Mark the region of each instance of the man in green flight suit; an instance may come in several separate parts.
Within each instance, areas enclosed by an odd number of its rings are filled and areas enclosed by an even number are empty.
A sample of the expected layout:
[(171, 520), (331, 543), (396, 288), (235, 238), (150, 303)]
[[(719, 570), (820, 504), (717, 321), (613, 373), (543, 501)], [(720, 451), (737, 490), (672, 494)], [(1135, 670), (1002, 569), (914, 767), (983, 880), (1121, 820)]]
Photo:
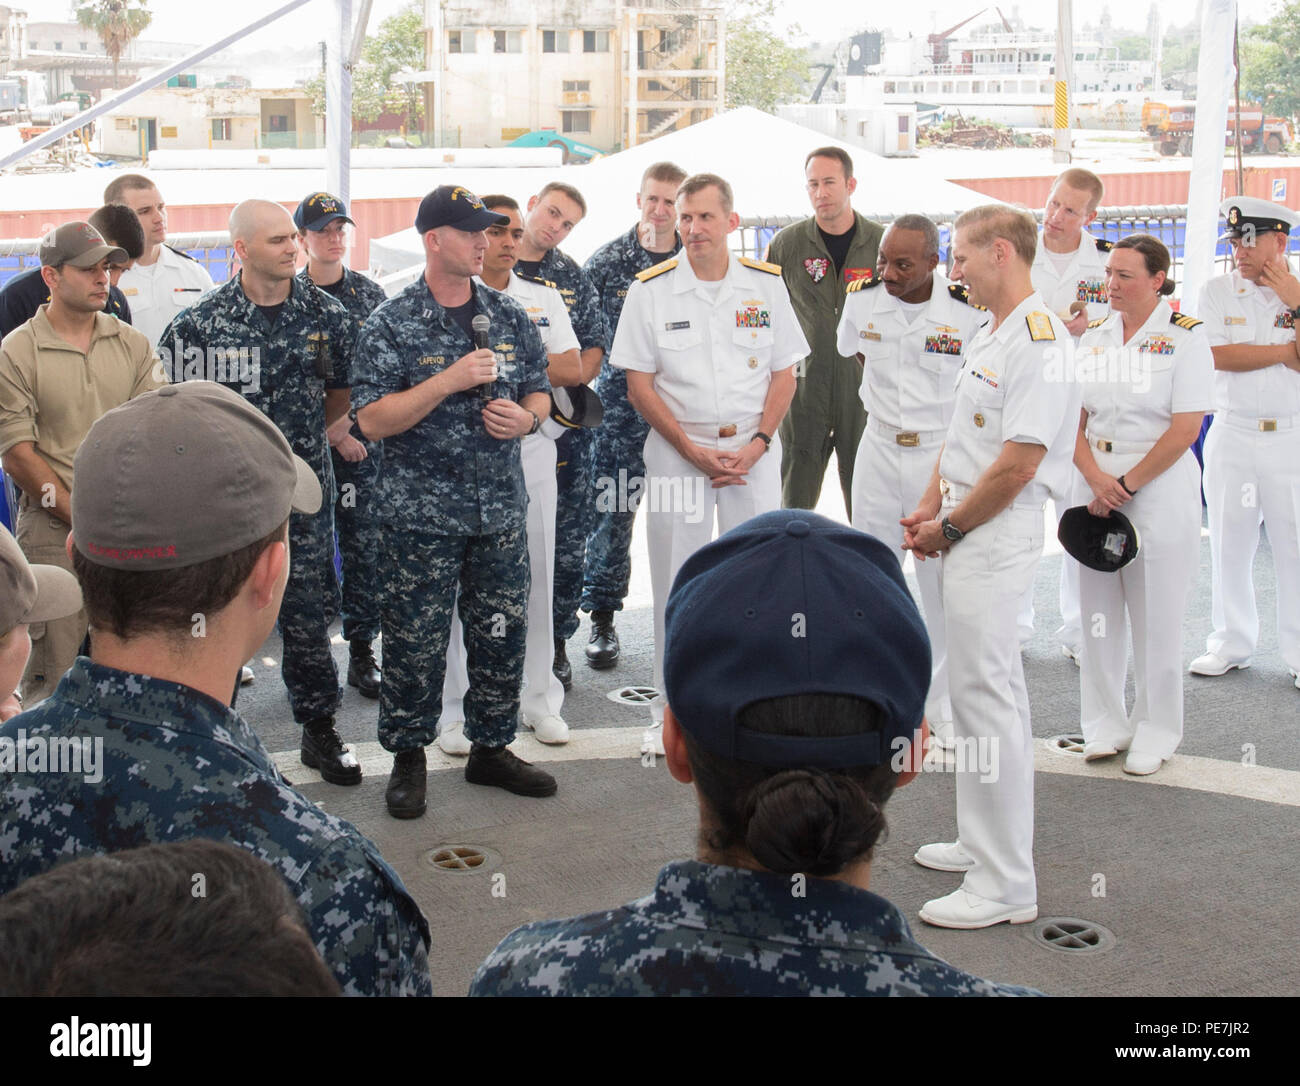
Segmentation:
[(856, 359), (839, 355), (835, 338), (849, 282), (874, 277), (883, 228), (853, 210), (850, 201), (857, 184), (850, 156), (841, 147), (829, 146), (812, 150), (805, 162), (807, 188), (815, 216), (783, 228), (770, 244), (766, 259), (780, 266), (789, 295), (812, 352), (798, 372), (796, 397), (780, 428), (782, 443), (782, 505), (787, 508), (815, 508), (832, 448), (835, 452), (846, 510), (851, 515), (852, 470), (867, 416), (857, 395), (863, 369)]

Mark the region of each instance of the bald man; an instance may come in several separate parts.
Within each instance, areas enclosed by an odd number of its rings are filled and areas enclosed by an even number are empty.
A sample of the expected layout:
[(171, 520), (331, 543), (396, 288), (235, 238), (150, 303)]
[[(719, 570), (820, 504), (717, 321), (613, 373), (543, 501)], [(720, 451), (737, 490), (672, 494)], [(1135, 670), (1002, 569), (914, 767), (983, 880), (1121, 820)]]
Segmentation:
[[(287, 210), (276, 204), (258, 199), (239, 204), (230, 215), (230, 234), (242, 268), (236, 276), (173, 319), (160, 338), (159, 355), (173, 381), (208, 379), (234, 389), (275, 422), (299, 455), (314, 468), (326, 495), (333, 493), (334, 482), (325, 429), (349, 412), (350, 368), (357, 331), (344, 306), (317, 287), (296, 277), (297, 231)], [(330, 649), (327, 614), (333, 588), (324, 578), (332, 572), (333, 506), (328, 500), (316, 515), (292, 514), (290, 521), (291, 565), (279, 621), (284, 647), (282, 671), (296, 723), (302, 724), (301, 760), (332, 784), (351, 785), (361, 782), (360, 765), (338, 736), (333, 718), (340, 699), (338, 674)], [(213, 466), (213, 471), (238, 471), (238, 460), (233, 456), (227, 463)]]

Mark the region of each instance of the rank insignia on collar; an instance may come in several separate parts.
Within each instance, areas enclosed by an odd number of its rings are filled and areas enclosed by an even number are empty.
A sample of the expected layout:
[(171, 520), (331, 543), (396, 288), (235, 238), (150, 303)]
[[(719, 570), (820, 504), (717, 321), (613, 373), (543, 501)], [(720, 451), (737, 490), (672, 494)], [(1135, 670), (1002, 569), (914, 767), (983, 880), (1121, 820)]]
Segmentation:
[(814, 283), (820, 282), (825, 276), (830, 265), (829, 259), (825, 258), (806, 258), (804, 262), (805, 269)]

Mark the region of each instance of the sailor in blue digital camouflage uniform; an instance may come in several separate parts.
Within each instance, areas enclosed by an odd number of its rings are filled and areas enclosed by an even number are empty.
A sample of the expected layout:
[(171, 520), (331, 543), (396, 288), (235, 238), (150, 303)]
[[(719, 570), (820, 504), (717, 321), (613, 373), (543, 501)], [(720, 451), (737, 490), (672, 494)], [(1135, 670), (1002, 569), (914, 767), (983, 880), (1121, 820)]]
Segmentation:
[(788, 996), (793, 995), (1037, 995), (1032, 989), (983, 981), (949, 965), (916, 943), (900, 910), (869, 890), (874, 847), (886, 827), (882, 809), (895, 788), (916, 776), (927, 731), (923, 713), (931, 666), (926, 630), (893, 553), (880, 540), (811, 512), (784, 510), (759, 515), (696, 551), (682, 565), (667, 606), (664, 745), (670, 774), (681, 783), (694, 783), (701, 819), (697, 859), (665, 865), (651, 894), (622, 907), (567, 920), (534, 922), (512, 932), (481, 965), (471, 984), (470, 995)]
[[(379, 633), (378, 576), (379, 527), (372, 508), (382, 464), (383, 442), (366, 442), (350, 415), (343, 415), (326, 431), (337, 489), (333, 510), (343, 574), (342, 593), (334, 592), (334, 609), (341, 613), (343, 638), (349, 643), (350, 658), (346, 681), (367, 698), (378, 699), (381, 676), (374, 657), (372, 643)], [(304, 284), (312, 284), (340, 302), (360, 328), (373, 310), (387, 299), (382, 286), (345, 264), (353, 223), (344, 202), (327, 193), (317, 192), (303, 198), (293, 216), (308, 262), (298, 275)], [(337, 586), (330, 554), (326, 583)]]
[(255, 732), (227, 703), (242, 663), (262, 644), (272, 628), (288, 578), (290, 513), (311, 514), (323, 500), (316, 469), (295, 456), (284, 436), (268, 418), (235, 393), (209, 382), (190, 382), (149, 392), (99, 418), (76, 455), (70, 551), (93, 632), (91, 658), (79, 657), (48, 700), (0, 726), (0, 894), (68, 859), (202, 837), (244, 849), (276, 868), (303, 909), (312, 941), (346, 995), (431, 995), (428, 925), (399, 878), (370, 841), (350, 824), (323, 811), (283, 779)]
[[(587, 205), (579, 190), (563, 182), (550, 182), (529, 200), (515, 268), (516, 274), (550, 282), (562, 295), (580, 344), (581, 384), (587, 384), (599, 374), (609, 337), (599, 297), (585, 271), (557, 248), (586, 213)], [(555, 654), (553, 669), (567, 691), (572, 684), (572, 672), (564, 644), (579, 628), (578, 610), (583, 588), (585, 542), (593, 524), (594, 502), (591, 474), (591, 448), (596, 430), (574, 428), (557, 440), (557, 508), (553, 598)]]
[[(159, 343), (159, 355), (174, 381), (209, 378), (237, 391), (272, 420), (287, 437), (297, 454), (313, 467), (325, 495), (334, 495), (334, 482), (325, 430), (348, 413), (349, 371), (358, 328), (342, 305), (317, 288), (296, 278), (297, 234), (288, 211), (269, 201), (248, 200), (235, 207), (229, 231), (243, 270), (226, 284), (204, 296), (170, 322)], [(335, 730), (334, 715), (340, 700), (338, 673), (330, 648), (329, 623), (336, 588), (332, 581), (333, 527), (331, 500), (317, 514), (291, 517), (290, 536), (294, 560), (278, 623), (284, 644), (282, 670), (295, 721), (303, 727), (300, 756), (303, 764), (317, 769), (325, 780), (338, 785), (360, 784), (362, 768)]]
[[(638, 492), (634, 480), (645, 480), (643, 449), (650, 426), (628, 400), (626, 373), (605, 360), (594, 387), (604, 407), (603, 421), (592, 437), (591, 472), (593, 492), (593, 526), (586, 543), (581, 608), (591, 614), (591, 631), (586, 653), (588, 665), (599, 670), (615, 666), (621, 653), (613, 613), (622, 609), (630, 584), (630, 548), (637, 507), (620, 508), (614, 496)], [(594, 252), (583, 268), (599, 296), (611, 344), (629, 288), (637, 274), (670, 258), (682, 248), (677, 229), (676, 192), (687, 172), (671, 162), (656, 162), (645, 170), (637, 196), (638, 224)]]
[(470, 279), (482, 272), (488, 225), (508, 225), (510, 219), (487, 210), (477, 196), (460, 186), (442, 185), (423, 198), (414, 221), (427, 257), (423, 276), (374, 312), (360, 334), (354, 385), (357, 419), (366, 438), (386, 441), (378, 504), (382, 527), (384, 677), (380, 695), (379, 741), (395, 758), (385, 796), (388, 812), (396, 818), (417, 818), (426, 811), (426, 746), (436, 741), (453, 607), (458, 600), (466, 645), (469, 686), (464, 698), (464, 735), (472, 742), (464, 779), (530, 796), (553, 795), (555, 778), (517, 758), (506, 746), (516, 737), (524, 663), (526, 611), (530, 582), (526, 537), (526, 496), (519, 439), (538, 431), (550, 405), (546, 349), (526, 312), (517, 302)]

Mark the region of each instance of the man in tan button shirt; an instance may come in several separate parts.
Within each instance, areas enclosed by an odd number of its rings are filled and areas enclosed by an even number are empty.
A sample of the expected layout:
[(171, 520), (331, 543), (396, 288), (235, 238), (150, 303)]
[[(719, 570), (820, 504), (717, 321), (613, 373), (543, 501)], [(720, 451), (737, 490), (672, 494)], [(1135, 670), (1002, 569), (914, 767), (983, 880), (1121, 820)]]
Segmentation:
[[(168, 383), (148, 338), (102, 311), (107, 297), (110, 265), (127, 260), (124, 250), (107, 245), (100, 233), (85, 222), (71, 222), (45, 236), (40, 251), (43, 278), (50, 291), (50, 302), (0, 343), (0, 451), (5, 471), (21, 489), (16, 540), (30, 562), (71, 569), (65, 546), (69, 526), (74, 454), (94, 421), (137, 395)], [(87, 629), (83, 610), (68, 618), (31, 626), (32, 652), (23, 681), (22, 695), (27, 706), (46, 697), (73, 662)]]

